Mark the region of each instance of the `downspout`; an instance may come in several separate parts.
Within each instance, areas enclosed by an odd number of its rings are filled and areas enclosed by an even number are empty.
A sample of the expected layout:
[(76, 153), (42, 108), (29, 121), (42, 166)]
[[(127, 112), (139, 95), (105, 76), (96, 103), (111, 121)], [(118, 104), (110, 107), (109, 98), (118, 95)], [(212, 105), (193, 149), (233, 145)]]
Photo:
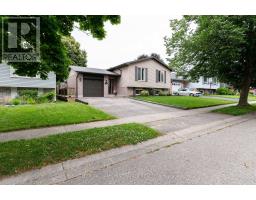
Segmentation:
[(76, 80), (76, 98), (78, 98), (78, 79), (79, 73), (77, 73)]

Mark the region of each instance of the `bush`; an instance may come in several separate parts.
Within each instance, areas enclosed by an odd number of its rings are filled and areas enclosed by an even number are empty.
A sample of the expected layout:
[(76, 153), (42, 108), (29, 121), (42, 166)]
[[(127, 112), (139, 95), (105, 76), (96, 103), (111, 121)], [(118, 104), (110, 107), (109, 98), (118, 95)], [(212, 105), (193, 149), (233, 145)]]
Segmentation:
[(49, 102), (53, 102), (55, 98), (55, 93), (54, 92), (50, 92), (43, 95), (47, 98), (47, 99)]
[(142, 90), (140, 93), (141, 96), (149, 96), (149, 92), (146, 90)]
[(38, 91), (37, 90), (29, 89), (25, 89), (23, 90), (19, 90), (18, 92), (19, 96), (23, 98), (24, 99), (26, 99), (31, 98), (36, 99), (38, 95)]
[(166, 91), (160, 91), (159, 94), (159, 96), (168, 96), (170, 94)]
[(13, 105), (20, 105), (21, 104), (21, 100), (17, 98), (13, 99), (11, 101), (12, 106)]
[(41, 103), (47, 103), (48, 101), (47, 97), (44, 95), (42, 95), (38, 97), (36, 102), (40, 104)]
[(29, 104), (36, 104), (37, 102), (35, 99), (31, 98), (27, 98), (26, 103)]
[(228, 88), (227, 88), (221, 87), (223, 88), (218, 88), (216, 91), (217, 94), (220, 95), (235, 95), (236, 93), (236, 92)]

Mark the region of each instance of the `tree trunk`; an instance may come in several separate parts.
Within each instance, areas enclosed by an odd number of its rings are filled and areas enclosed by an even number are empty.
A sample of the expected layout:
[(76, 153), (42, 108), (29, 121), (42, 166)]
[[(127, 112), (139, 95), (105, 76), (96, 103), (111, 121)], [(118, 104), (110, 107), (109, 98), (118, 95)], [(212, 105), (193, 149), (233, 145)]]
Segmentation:
[(250, 85), (250, 81), (248, 77), (248, 81), (247, 79), (243, 84), (241, 88), (240, 94), (240, 98), (239, 101), (238, 106), (247, 106), (249, 105), (248, 101), (248, 97)]

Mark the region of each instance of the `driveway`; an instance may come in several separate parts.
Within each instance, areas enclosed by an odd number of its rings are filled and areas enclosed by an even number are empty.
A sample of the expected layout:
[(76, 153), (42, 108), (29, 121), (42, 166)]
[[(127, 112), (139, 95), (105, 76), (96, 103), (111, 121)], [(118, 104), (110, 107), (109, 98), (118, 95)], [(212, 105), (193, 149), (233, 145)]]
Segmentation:
[(180, 109), (173, 108), (154, 104), (143, 102), (138, 101), (130, 98), (120, 98), (116, 97), (112, 98), (100, 97), (89, 97), (91, 98), (87, 98), (79, 99), (86, 102), (88, 102), (90, 106), (91, 105), (104, 111), (117, 117), (129, 117), (142, 115), (151, 114), (161, 113), (172, 112), (180, 111)]

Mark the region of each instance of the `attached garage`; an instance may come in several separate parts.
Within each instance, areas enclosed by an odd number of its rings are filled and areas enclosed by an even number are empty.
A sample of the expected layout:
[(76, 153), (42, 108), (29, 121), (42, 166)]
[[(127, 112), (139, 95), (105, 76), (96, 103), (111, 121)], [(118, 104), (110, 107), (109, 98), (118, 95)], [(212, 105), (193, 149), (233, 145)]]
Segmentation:
[(103, 97), (104, 95), (104, 77), (105, 76), (101, 75), (86, 74), (85, 76), (84, 74), (83, 85), (83, 96), (86, 97)]
[(74, 89), (76, 98), (91, 97), (110, 97), (115, 95), (117, 90), (116, 84), (117, 82), (117, 78), (121, 75), (116, 73), (102, 69), (84, 67), (74, 66), (70, 66), (71, 70), (70, 71), (69, 77), (67, 81), (66, 87), (72, 89)]

